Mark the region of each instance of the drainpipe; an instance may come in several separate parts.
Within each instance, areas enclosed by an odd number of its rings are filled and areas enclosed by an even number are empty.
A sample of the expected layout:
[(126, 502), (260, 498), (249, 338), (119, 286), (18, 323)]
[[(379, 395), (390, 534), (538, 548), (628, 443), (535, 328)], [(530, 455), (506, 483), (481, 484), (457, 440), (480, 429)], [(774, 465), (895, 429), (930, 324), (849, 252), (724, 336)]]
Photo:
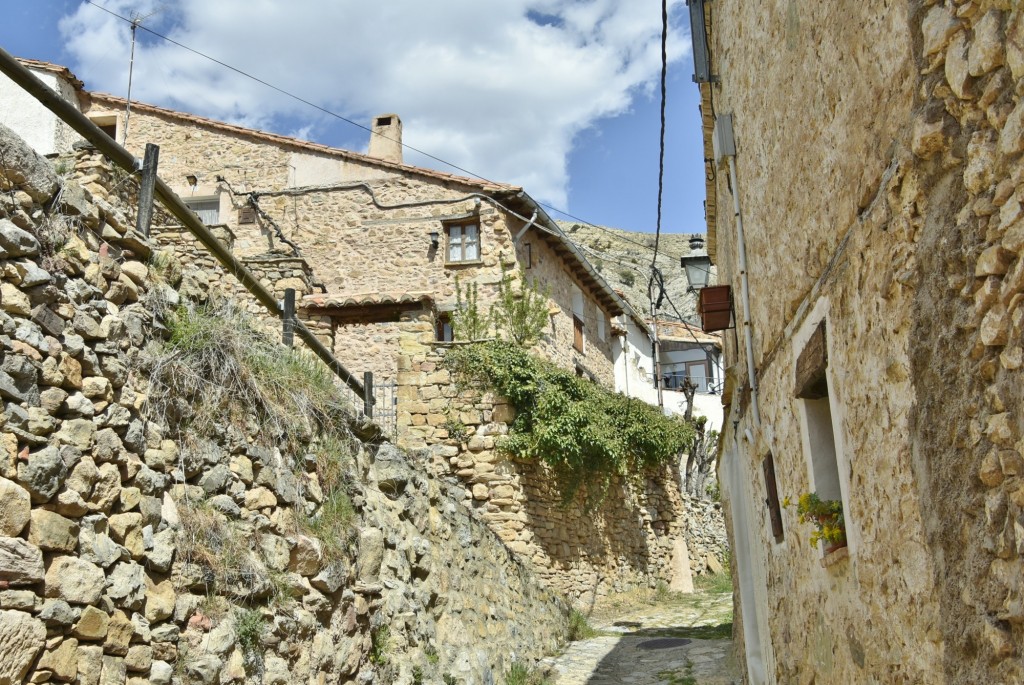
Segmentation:
[(630, 397), (629, 386), (629, 364), (627, 342), (627, 335), (624, 334), (619, 336), (620, 347), (623, 360), (624, 370), (625, 392), (626, 397)]
[(756, 427), (760, 428), (761, 422), (758, 400), (758, 385), (754, 363), (748, 273), (742, 217), (740, 209), (739, 190), (736, 171), (735, 154), (731, 154), (728, 158), (736, 224), (743, 313), (743, 323), (748, 377), (751, 390), (751, 404), (753, 417)]
[(538, 214), (535, 209), (532, 215), (528, 222), (516, 235), (513, 239), (513, 243), (517, 244), (521, 238), (527, 231), (531, 226), (533, 226), (538, 216)]

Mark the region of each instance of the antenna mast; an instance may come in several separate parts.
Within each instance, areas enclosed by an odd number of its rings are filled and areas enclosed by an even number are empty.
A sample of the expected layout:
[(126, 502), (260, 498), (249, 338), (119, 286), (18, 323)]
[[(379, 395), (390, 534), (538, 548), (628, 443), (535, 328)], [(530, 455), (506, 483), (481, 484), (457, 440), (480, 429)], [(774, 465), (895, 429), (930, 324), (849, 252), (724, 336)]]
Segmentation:
[(137, 29), (143, 20), (147, 19), (162, 10), (162, 7), (142, 17), (139, 12), (133, 11), (131, 15), (131, 44), (127, 98), (125, 122), (121, 144), (126, 147), (131, 109), (131, 96), (135, 46)]

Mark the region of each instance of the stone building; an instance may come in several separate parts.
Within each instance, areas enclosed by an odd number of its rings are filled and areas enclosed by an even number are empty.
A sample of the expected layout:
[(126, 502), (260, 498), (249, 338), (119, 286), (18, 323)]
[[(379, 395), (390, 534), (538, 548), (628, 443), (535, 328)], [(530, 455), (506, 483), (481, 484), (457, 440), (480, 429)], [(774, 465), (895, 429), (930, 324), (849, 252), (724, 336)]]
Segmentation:
[[(133, 102), (125, 131), (126, 100), (88, 90), (64, 67), (28, 60), (24, 61), (97, 124), (141, 158), (147, 142), (160, 146), (159, 173), (208, 225), (225, 225), (234, 237), (233, 251), (241, 258), (303, 258), (314, 277), (298, 307), (308, 316), (332, 319), (331, 341), (335, 354), (356, 375), (372, 370), (379, 381), (395, 379), (400, 319), (404, 312), (429, 310), (439, 339), (451, 338), (447, 314), (455, 307), (457, 278), (464, 290), (477, 283), (482, 310), (494, 300), (503, 266), (514, 279), (525, 279), (550, 292), (551, 326), (541, 344), (541, 352), (555, 362), (612, 386), (615, 348), (610, 323), (628, 307), (534, 200), (519, 187), (449, 174), (402, 163), (402, 121), (394, 113), (375, 117), (366, 155)], [(65, 127), (51, 115), (35, 113), (28, 138), (42, 154), (66, 151), (77, 136), (59, 134)], [(0, 84), (5, 113), (21, 108), (18, 87)], [(26, 127), (7, 117), (15, 131)]]
[[(1024, 11), (1016, 1), (984, 0), (843, 3), (745, 2), (691, 2), (708, 174), (709, 250), (718, 268), (719, 283), (732, 285), (738, 336), (726, 335), (726, 415), (721, 458), (738, 578), (738, 606), (750, 683), (1004, 683), (1024, 681), (1024, 511), (1021, 366), (1024, 317), (1024, 163)], [(847, 546), (830, 552), (809, 541), (813, 527), (783, 502), (811, 492), (842, 503)]]

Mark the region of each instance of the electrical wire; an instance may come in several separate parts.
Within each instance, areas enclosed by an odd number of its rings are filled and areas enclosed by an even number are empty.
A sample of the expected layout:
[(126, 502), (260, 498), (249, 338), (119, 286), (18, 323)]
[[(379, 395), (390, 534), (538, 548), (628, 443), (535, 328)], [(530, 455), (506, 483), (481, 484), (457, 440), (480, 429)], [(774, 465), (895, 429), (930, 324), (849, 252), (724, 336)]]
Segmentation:
[[(375, 135), (399, 143), (402, 147), (464, 173), (473, 178), (490, 183), (497, 183), (467, 169), (400, 141), (381, 134), (375, 134), (372, 129), (314, 103), (209, 55), (181, 43), (169, 37), (119, 14), (90, 0), (83, 0), (88, 4), (129, 24), (133, 24), (150, 34), (205, 59), (310, 107), (320, 112)], [(554, 206), (538, 201), (538, 205), (583, 224), (608, 233), (621, 240), (648, 250), (650, 246), (622, 235), (612, 229), (593, 223)], [(665, 68), (663, 65), (662, 84), (662, 166), (664, 154), (664, 119)], [(667, 14), (663, 13), (663, 63), (666, 59), (665, 44), (666, 38)], [(659, 173), (659, 207), (658, 230), (660, 235), (661, 178)], [(654, 257), (657, 258), (657, 243)]]
[(655, 242), (651, 268), (656, 271), (656, 263), (660, 242), (664, 176), (667, 85), (667, 47), (668, 19), (667, 0), (662, 0), (661, 71), (660, 131), (657, 212)]

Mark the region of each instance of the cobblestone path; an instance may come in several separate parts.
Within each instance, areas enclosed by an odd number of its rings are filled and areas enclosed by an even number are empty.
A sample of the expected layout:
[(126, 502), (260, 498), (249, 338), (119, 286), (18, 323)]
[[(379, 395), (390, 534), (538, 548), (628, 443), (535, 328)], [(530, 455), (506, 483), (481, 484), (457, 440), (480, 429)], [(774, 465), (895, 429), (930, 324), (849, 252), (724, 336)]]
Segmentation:
[(732, 597), (727, 593), (699, 592), (692, 595), (670, 595), (657, 600), (651, 598), (639, 601), (619, 600), (619, 606), (600, 608), (591, 620), (598, 635), (571, 644), (564, 654), (544, 661), (556, 685), (733, 685), (741, 681), (731, 645)]

